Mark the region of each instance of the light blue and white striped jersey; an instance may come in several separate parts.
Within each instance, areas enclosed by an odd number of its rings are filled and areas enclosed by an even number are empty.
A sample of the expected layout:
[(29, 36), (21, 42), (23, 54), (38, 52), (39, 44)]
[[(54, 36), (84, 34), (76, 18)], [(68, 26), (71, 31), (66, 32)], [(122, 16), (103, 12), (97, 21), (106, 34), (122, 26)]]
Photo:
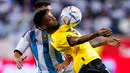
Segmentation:
[[(65, 60), (63, 54), (62, 54), (55, 50), (53, 46), (50, 45), (50, 42), (48, 48), (49, 48), (49, 52), (46, 52), (46, 49), (44, 45), (43, 47), (43, 45), (45, 41), (43, 40), (48, 38), (48, 40), (50, 40), (49, 35), (44, 31), (39, 30), (39, 29), (34, 28), (32, 29), (25, 33), (25, 34), (21, 39), (16, 48), (16, 50), (21, 51), (19, 52), (24, 53), (27, 48), (30, 47), (31, 47), (32, 53), (35, 59), (37, 69), (36, 73), (58, 73), (55, 71), (55, 67), (59, 64), (63, 62)], [(72, 65), (71, 63), (69, 67), (68, 65), (68, 68), (62, 72), (60, 73), (73, 73), (72, 69)], [(48, 37), (45, 36), (48, 35)]]

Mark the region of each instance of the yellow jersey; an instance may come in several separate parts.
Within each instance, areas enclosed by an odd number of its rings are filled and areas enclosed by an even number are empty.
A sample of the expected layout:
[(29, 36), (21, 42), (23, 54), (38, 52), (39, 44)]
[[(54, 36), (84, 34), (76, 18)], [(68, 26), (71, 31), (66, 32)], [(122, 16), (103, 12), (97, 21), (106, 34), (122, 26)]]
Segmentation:
[(96, 51), (92, 47), (89, 42), (88, 42), (74, 46), (70, 46), (67, 41), (67, 37), (72, 36), (76, 37), (80, 37), (81, 35), (80, 33), (73, 28), (71, 28), (66, 25), (62, 25), (58, 30), (51, 35), (51, 40), (52, 38), (51, 42), (52, 46), (54, 46), (56, 50), (57, 50), (65, 54), (68, 54), (72, 56), (73, 57), (74, 71), (76, 73), (78, 73), (83, 64), (87, 64), (93, 60), (99, 58), (100, 58)]

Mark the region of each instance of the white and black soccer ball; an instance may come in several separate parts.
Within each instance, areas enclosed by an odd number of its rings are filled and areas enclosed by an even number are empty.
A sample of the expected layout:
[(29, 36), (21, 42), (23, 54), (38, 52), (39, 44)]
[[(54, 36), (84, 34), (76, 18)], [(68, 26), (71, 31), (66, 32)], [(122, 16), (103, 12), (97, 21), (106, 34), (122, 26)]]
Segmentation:
[(61, 18), (61, 24), (64, 24), (70, 26), (68, 27), (73, 27), (80, 23), (82, 18), (82, 14), (80, 10), (80, 9), (75, 6), (68, 6), (66, 7), (62, 10), (60, 18)]

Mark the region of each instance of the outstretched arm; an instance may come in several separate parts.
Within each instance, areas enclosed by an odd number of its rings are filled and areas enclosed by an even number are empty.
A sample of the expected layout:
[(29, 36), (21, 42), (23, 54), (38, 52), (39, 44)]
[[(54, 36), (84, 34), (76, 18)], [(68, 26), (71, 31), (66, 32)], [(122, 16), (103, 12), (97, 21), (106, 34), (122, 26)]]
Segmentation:
[(89, 41), (91, 45), (93, 48), (104, 45), (109, 45), (117, 47), (120, 45), (120, 39), (113, 37), (100, 37)]
[(110, 29), (104, 29), (104, 28), (94, 33), (89, 35), (85, 35), (80, 37), (70, 37), (72, 36), (68, 37), (67, 36), (67, 40), (70, 46), (72, 46), (84, 43), (93, 39), (100, 36), (108, 37), (109, 36), (113, 33), (112, 32)]

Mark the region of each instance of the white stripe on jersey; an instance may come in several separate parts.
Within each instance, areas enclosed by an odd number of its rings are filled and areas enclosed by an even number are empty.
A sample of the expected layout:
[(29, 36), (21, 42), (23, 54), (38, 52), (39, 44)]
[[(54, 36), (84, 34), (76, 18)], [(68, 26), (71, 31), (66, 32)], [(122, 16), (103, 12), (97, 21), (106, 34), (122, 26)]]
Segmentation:
[[(38, 50), (37, 48), (38, 54), (38, 58), (40, 65), (39, 65), (42, 70), (42, 73), (49, 73), (47, 67), (45, 63), (43, 51), (42, 35), (42, 31), (35, 28), (33, 29), (35, 32), (35, 34), (36, 38), (35, 36), (36, 42), (36, 43)], [(24, 35), (23, 39), (22, 37), (19, 43), (16, 48), (17, 51), (18, 49), (21, 53), (25, 53), (24, 52), (28, 47), (32, 47), (30, 45), (31, 43), (30, 38), (30, 34), (31, 30), (30, 30)], [(55, 67), (59, 64), (57, 60), (56, 61), (55, 51), (54, 53), (54, 48), (51, 46), (49, 46), (49, 53), (54, 67)], [(38, 68), (37, 66), (37, 73), (39, 69)], [(70, 69), (72, 70), (72, 66)], [(66, 72), (64, 73), (68, 73), (70, 72)], [(33, 49), (32, 52), (33, 54)], [(35, 60), (36, 62), (36, 57)]]
[[(37, 30), (35, 31), (36, 34), (35, 34), (36, 37), (35, 38), (37, 41), (36, 43), (37, 44), (37, 50), (38, 50), (38, 58), (39, 58), (40, 66), (41, 67), (42, 71), (46, 71), (47, 70), (48, 71), (46, 64), (45, 64), (44, 54), (43, 54), (43, 50), (45, 50), (43, 49), (43, 43), (42, 43), (42, 39), (41, 39), (42, 38), (42, 32), (40, 30)], [(49, 49), (51, 50), (49, 50), (49, 53), (51, 55), (51, 58), (53, 63), (53, 66), (55, 66), (60, 63), (57, 62), (56, 57), (55, 57), (54, 48), (52, 48), (50, 47)], [(53, 52), (53, 53), (52, 52)], [(43, 73), (44, 73), (44, 72)]]

